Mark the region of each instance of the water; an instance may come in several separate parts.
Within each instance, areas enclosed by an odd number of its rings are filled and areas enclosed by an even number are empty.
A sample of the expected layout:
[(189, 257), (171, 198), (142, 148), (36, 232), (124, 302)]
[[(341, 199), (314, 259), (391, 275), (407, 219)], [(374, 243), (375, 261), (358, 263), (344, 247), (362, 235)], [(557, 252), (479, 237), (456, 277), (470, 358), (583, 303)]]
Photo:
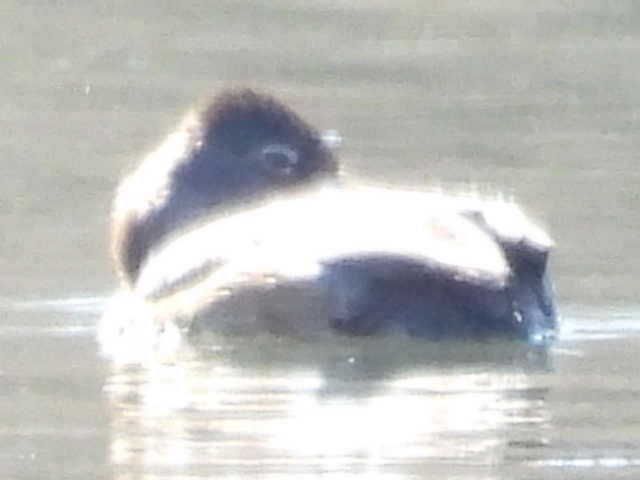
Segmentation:
[[(640, 468), (638, 378), (634, 355), (640, 345), (638, 315), (640, 260), (636, 253), (640, 221), (637, 159), (640, 143), (639, 7), (633, 2), (388, 2), (232, 2), (8, 2), (2, 3), (0, 106), (4, 134), (0, 143), (0, 301), (0, 477), (5, 478), (395, 478), (635, 478)], [(121, 365), (99, 357), (93, 329), (105, 298), (117, 286), (105, 250), (109, 206), (116, 181), (140, 154), (152, 147), (194, 99), (227, 84), (255, 85), (283, 97), (318, 126), (338, 129), (344, 139), (342, 155), (348, 174), (390, 184), (431, 185), (512, 194), (549, 228), (557, 243), (553, 266), (564, 322), (559, 341), (547, 352), (500, 344), (427, 344), (404, 339), (342, 340), (323, 346), (275, 338), (235, 339), (208, 338), (182, 347), (172, 358), (139, 366)]]
[[(231, 339), (214, 336), (186, 344), (173, 355), (138, 365), (111, 363), (97, 357), (92, 325), (97, 299), (76, 302), (14, 304), (0, 333), (3, 427), (2, 470), (4, 478), (43, 478), (55, 471), (65, 478), (358, 478), (421, 478), (437, 475), (446, 478), (610, 478), (637, 475), (640, 459), (637, 398), (639, 385), (633, 356), (640, 340), (638, 312), (569, 311), (558, 342), (548, 351), (510, 343), (429, 343), (402, 338), (382, 339), (339, 339), (330, 346), (271, 337)], [(31, 315), (41, 320), (34, 325), (24, 323)]]

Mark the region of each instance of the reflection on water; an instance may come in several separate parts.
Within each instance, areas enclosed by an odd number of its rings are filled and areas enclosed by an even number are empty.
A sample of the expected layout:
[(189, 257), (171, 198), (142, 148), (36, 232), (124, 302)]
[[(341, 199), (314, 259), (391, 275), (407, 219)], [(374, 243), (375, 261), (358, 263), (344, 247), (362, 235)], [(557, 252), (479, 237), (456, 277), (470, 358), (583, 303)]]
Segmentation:
[(145, 368), (114, 364), (105, 388), (112, 410), (110, 457), (119, 473), (144, 472), (154, 475), (167, 474), (180, 466), (191, 465), (199, 476), (230, 474), (241, 476), (253, 473), (276, 477), (285, 473), (298, 475), (363, 473), (372, 474), (427, 474), (439, 465), (462, 469), (472, 467), (487, 471), (503, 461), (511, 441), (516, 448), (536, 449), (546, 446), (545, 432), (549, 415), (545, 405), (546, 389), (534, 386), (530, 376), (548, 370), (546, 355), (518, 345), (426, 344), (405, 339), (344, 341), (330, 347), (304, 343), (300, 344), (267, 337), (248, 341), (228, 339), (189, 349), (169, 363), (149, 365)]
[[(246, 478), (377, 478), (406, 479), (430, 477), (468, 479), (525, 478), (598, 479), (633, 475), (640, 466), (640, 412), (637, 397), (640, 385), (635, 358), (640, 342), (637, 311), (602, 311), (567, 308), (559, 340), (548, 350), (510, 342), (481, 343), (467, 342), (431, 343), (402, 337), (370, 339), (336, 338), (334, 342), (306, 342), (274, 337), (236, 338), (205, 335), (190, 339), (170, 356), (152, 359), (142, 365), (96, 358), (93, 322), (105, 299), (87, 299), (3, 304), (5, 321), (0, 331), (0, 406), (6, 414), (0, 442), (4, 441), (0, 465), (2, 478), (42, 478), (47, 469), (70, 472), (70, 478), (163, 479)], [(49, 362), (50, 354), (63, 361)], [(64, 408), (73, 399), (74, 409)]]
[[(511, 343), (468, 343), (433, 344), (404, 338), (340, 340), (329, 346), (267, 337), (247, 339), (208, 337), (186, 344), (175, 357), (143, 367), (113, 363), (104, 388), (111, 414), (109, 456), (118, 478), (207, 477), (314, 478), (350, 478), (362, 475), (378, 478), (420, 478), (434, 474), (458, 478), (519, 478), (530, 474), (540, 478), (600, 478), (605, 473), (628, 473), (640, 464), (640, 431), (628, 420), (636, 417), (638, 380), (632, 372), (629, 350), (640, 346), (636, 315), (619, 312), (614, 323), (598, 322), (602, 313), (577, 311), (582, 317), (566, 319), (561, 340), (549, 351)], [(614, 340), (620, 357), (608, 351)], [(611, 407), (603, 413), (602, 400)]]

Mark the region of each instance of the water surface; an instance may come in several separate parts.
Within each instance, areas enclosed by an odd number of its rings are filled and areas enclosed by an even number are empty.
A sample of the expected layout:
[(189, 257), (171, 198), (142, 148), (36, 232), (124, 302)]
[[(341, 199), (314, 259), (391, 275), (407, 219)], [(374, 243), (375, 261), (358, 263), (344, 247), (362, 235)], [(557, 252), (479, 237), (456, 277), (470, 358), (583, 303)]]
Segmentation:
[[(640, 258), (636, 253), (640, 229), (638, 153), (640, 149), (640, 9), (636, 2), (363, 1), (181, 2), (46, 2), (6, 0), (1, 7), (0, 172), (0, 476), (4, 478), (424, 478), (636, 478), (640, 464), (637, 367)], [(405, 339), (337, 341), (331, 345), (307, 344), (284, 339), (211, 339), (182, 347), (174, 358), (141, 366), (123, 365), (99, 357), (93, 329), (105, 299), (117, 286), (107, 253), (106, 235), (111, 194), (121, 174), (160, 139), (194, 100), (227, 85), (257, 86), (281, 96), (321, 128), (337, 128), (345, 139), (342, 156), (347, 174), (379, 182), (513, 195), (553, 233), (557, 246), (552, 263), (564, 322), (560, 340), (547, 353), (504, 344), (426, 344)]]

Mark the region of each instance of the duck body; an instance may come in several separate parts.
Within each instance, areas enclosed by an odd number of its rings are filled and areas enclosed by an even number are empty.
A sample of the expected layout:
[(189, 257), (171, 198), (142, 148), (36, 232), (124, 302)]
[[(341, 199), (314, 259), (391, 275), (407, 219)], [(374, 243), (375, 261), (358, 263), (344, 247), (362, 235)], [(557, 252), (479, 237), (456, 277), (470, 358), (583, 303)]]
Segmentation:
[(210, 221), (178, 237), (151, 256), (133, 289), (137, 296), (155, 307), (158, 316), (171, 318), (190, 331), (210, 330), (239, 334), (263, 331), (304, 337), (324, 335), (328, 332), (356, 335), (402, 333), (426, 338), (504, 336), (525, 339), (547, 338), (555, 330), (556, 316), (546, 263), (551, 243), (545, 233), (530, 223), (516, 205), (433, 194), (348, 185), (327, 185), (227, 217)]

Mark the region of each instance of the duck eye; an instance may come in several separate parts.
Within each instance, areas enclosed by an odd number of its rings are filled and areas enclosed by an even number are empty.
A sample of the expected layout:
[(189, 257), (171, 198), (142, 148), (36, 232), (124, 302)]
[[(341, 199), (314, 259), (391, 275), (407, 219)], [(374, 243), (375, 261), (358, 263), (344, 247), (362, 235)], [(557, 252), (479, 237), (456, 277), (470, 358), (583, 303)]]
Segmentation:
[(271, 144), (264, 147), (261, 151), (261, 156), (267, 168), (272, 171), (285, 175), (291, 174), (299, 160), (298, 154), (295, 150), (288, 146), (283, 144)]

